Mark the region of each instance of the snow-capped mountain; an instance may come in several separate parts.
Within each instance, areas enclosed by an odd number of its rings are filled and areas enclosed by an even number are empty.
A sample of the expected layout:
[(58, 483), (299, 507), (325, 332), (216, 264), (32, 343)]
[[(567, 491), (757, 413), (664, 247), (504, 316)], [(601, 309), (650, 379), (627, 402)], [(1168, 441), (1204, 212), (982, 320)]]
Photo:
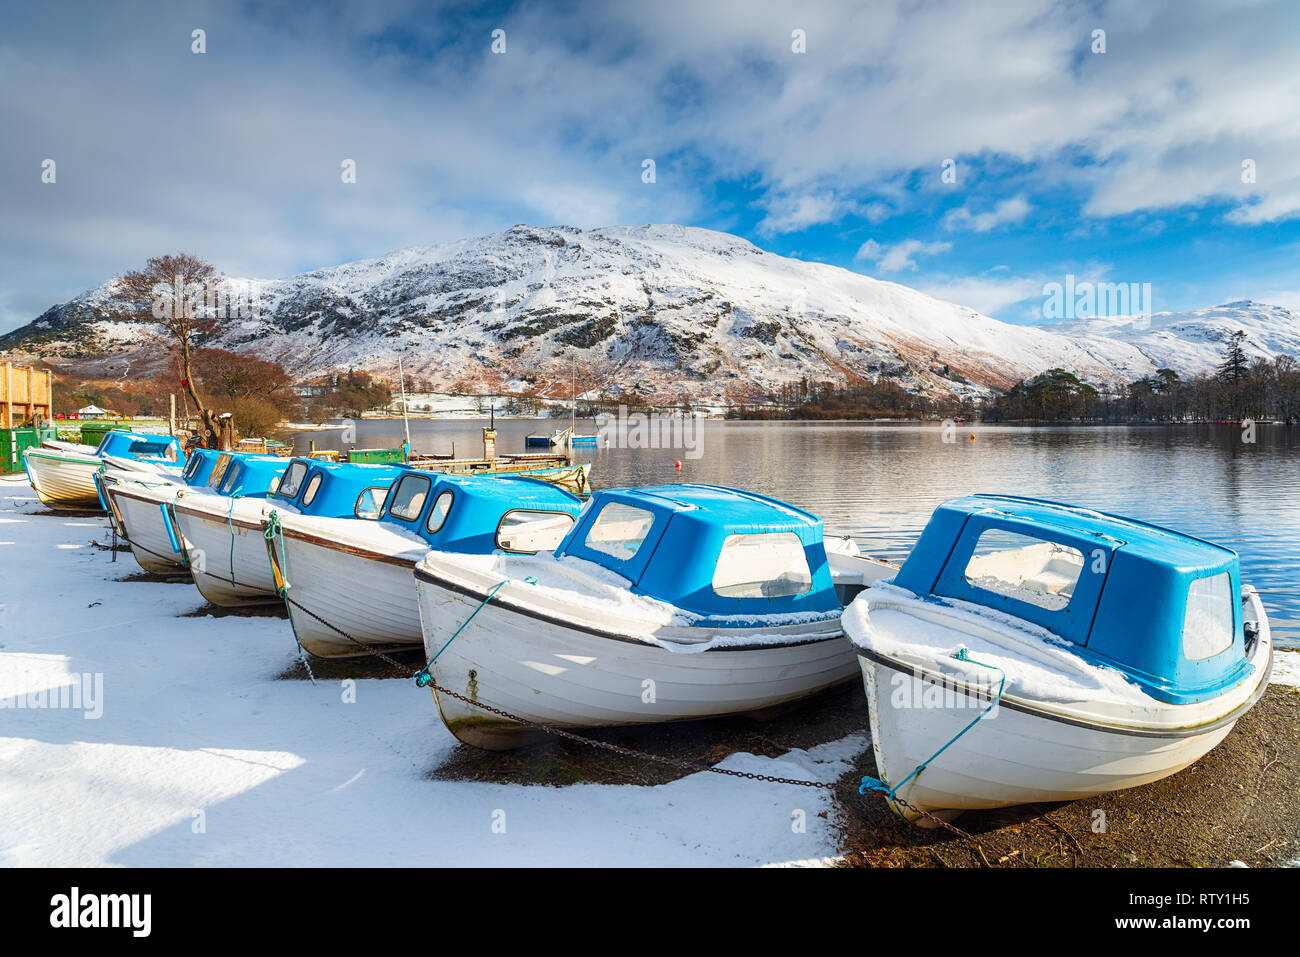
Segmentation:
[[(888, 379), (917, 390), (962, 394), (1003, 387), (1049, 368), (1063, 367), (1097, 383), (1122, 383), (1168, 365), (1185, 374), (1208, 370), (1220, 361), (1225, 334), (1243, 327), (1255, 353), (1300, 352), (1300, 318), (1280, 307), (1242, 302), (1187, 314), (1157, 315), (1144, 330), (1140, 319), (1079, 321), (1034, 327), (1010, 325), (909, 288), (832, 266), (784, 258), (729, 234), (672, 225), (592, 229), (515, 227), (505, 232), (443, 245), (419, 247), (278, 280), (229, 280), (256, 295), (255, 315), (229, 319), (206, 344), (272, 357), (303, 377), (353, 366), (392, 378), (400, 356), (407, 371), (439, 387), (469, 391), (536, 388), (542, 394), (568, 394), (571, 370), (577, 363), (584, 388), (671, 402), (686, 396), (702, 402), (744, 400), (797, 380)], [(94, 365), (115, 375), (144, 354), (151, 327), (107, 320), (104, 307), (112, 285), (108, 282), (0, 339), (0, 347)]]

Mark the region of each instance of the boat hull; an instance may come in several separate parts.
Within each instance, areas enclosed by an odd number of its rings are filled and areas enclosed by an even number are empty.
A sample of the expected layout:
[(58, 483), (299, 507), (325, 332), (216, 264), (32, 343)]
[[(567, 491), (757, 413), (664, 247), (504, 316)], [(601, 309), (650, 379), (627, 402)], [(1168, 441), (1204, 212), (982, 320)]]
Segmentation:
[(261, 524), (182, 501), (173, 506), (172, 512), (194, 582), (207, 601), (222, 607), (238, 607), (279, 602)]
[(31, 483), (41, 502), (48, 506), (69, 508), (100, 507), (98, 492), (93, 477), (103, 463), (99, 460), (74, 453), (53, 450), (27, 449), (24, 456)]
[[(421, 647), (422, 635), (413, 576), (415, 558), (373, 553), (284, 527), (276, 547), (284, 549), (281, 570), (288, 587), (288, 611), (301, 646), (315, 656), (333, 658), (365, 656), (371, 650), (397, 650)], [(335, 628), (342, 630), (357, 640), (346, 639)]]
[[(1259, 623), (1260, 634), (1251, 656), (1252, 674), (1238, 686), (1209, 701), (1180, 705), (1152, 701), (1142, 715), (1096, 702), (1051, 702), (1008, 696), (995, 703), (994, 685), (968, 686), (952, 675), (859, 647), (859, 662), (867, 697), (877, 776), (911, 806), (892, 805), (902, 815), (914, 820), (917, 811), (955, 811), (1087, 798), (1160, 780), (1191, 765), (1220, 743), (1265, 690), (1272, 665), (1272, 648), (1267, 619), (1255, 594), (1246, 617)], [(992, 710), (962, 734), (962, 730), (992, 704)], [(929, 759), (930, 763), (913, 777), (911, 772)]]
[[(438, 657), (429, 670), (438, 685), (471, 699), (548, 726), (571, 729), (681, 721), (755, 712), (799, 699), (854, 679), (854, 652), (833, 623), (834, 630), (811, 631), (807, 625), (753, 629), (754, 644), (684, 653), (617, 630), (616, 621), (604, 633), (573, 626), (518, 602), (528, 584), (510, 582), (487, 603), (482, 603), (491, 586), (468, 587), (430, 571), (425, 563), (416, 572), (426, 654)], [(499, 751), (529, 743), (537, 733), (526, 725), (501, 717), (434, 689), (434, 697), (444, 724), (461, 742)]]
[(105, 493), (109, 501), (111, 513), (138, 564), (147, 572), (155, 574), (179, 574), (189, 571), (184, 549), (178, 538), (174, 545), (162, 509), (169, 508), (181, 486), (157, 490), (158, 494), (150, 494), (150, 490), (132, 487), (126, 483), (105, 484)]

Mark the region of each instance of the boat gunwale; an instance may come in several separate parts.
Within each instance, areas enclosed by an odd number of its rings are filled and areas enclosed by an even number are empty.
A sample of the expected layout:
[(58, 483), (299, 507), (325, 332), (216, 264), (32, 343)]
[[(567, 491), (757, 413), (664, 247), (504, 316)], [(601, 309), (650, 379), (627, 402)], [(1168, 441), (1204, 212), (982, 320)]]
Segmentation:
[[(1225, 714), (1201, 724), (1158, 729), (1080, 719), (1036, 706), (1025, 699), (1003, 694), (997, 705), (1031, 716), (1086, 729), (1131, 736), (1176, 739), (1198, 736), (1236, 722), (1255, 705), (1266, 689), (1273, 665), (1274, 652), (1270, 642), (1267, 666), (1261, 669), (1256, 684), (1247, 699)], [(855, 649), (859, 657), (914, 678), (982, 700), (991, 700), (993, 696), (986, 686), (971, 685), (961, 679), (902, 660), (855, 644)], [(1189, 706), (1162, 702), (1166, 707), (1175, 708)]]
[[(637, 636), (612, 632), (564, 619), (511, 602), (496, 595), (491, 600), (493, 607), (514, 612), (528, 618), (595, 637), (613, 640), (659, 650), (671, 654), (675, 653), (661, 643)], [(842, 628), (832, 633), (779, 643), (764, 642), (703, 648), (699, 653), (736, 652), (763, 650), (772, 651), (822, 643), (847, 638)], [(457, 582), (438, 577), (417, 563), (413, 574), (418, 581), (435, 585), (470, 598), (486, 602), (489, 595)], [(690, 644), (677, 643), (684, 649), (690, 649)]]

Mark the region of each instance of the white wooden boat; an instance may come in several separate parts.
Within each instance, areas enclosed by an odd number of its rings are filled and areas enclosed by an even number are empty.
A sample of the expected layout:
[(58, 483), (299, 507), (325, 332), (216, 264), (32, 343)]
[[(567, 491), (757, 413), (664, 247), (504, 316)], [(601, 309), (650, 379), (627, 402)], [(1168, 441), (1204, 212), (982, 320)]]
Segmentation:
[(412, 571), (430, 548), (484, 552), (500, 547), (523, 551), (554, 546), (563, 538), (582, 504), (577, 497), (545, 481), (526, 478), (464, 477), (409, 471), (391, 488), (378, 522), (288, 514), (279, 517), (281, 531), (272, 551), (289, 591), (287, 605), (299, 642), (308, 652), (321, 657), (352, 657), (380, 649), (421, 648), (423, 639)]
[(1192, 764), (1222, 740), (1265, 690), (1273, 656), (1268, 621), (1255, 590), (1240, 585), (1237, 555), (1229, 550), (1164, 529), (1087, 510), (1003, 496), (974, 496), (947, 503), (938, 510), (895, 580), (858, 597), (844, 613), (844, 627), (860, 655), (879, 781), (864, 780), (864, 786), (904, 800), (894, 808), (913, 819), (919, 808), (949, 819), (961, 810), (1083, 798), (1164, 778)]
[(106, 434), (94, 454), (43, 447), (26, 449), (23, 454), (29, 481), (43, 503), (52, 507), (102, 507), (94, 475), (106, 462), (106, 456), (116, 456), (113, 463), (117, 468), (178, 475), (183, 461), (180, 444), (176, 439), (162, 436), (114, 431)]
[(555, 552), (535, 556), (428, 554), (416, 569), (428, 672), (434, 683), (475, 703), (433, 690), (442, 721), (462, 742), (489, 749), (515, 748), (536, 738), (527, 726), (476, 707), (479, 702), (552, 727), (573, 728), (654, 723), (762, 711), (853, 679), (857, 665), (838, 623), (843, 601), (897, 568), (857, 555), (854, 547), (841, 545), (828, 554), (820, 519), (783, 503), (731, 489), (684, 485), (598, 492), (576, 526)]

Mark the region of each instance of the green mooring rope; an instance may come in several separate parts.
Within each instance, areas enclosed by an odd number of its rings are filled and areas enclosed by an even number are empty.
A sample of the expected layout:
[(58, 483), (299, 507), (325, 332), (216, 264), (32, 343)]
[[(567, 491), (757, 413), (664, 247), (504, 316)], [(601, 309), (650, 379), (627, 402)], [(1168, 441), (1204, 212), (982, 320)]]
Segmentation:
[[(291, 632), (298, 650), (300, 659), (313, 685), (316, 683), (306, 652), (298, 636), (291, 602), (288, 597), (290, 587), (287, 571), (287, 554), (283, 540), (283, 529), (277, 510), (273, 509), (267, 518), (263, 535), (267, 545), (274, 575), (278, 574), (279, 582), (276, 587), (277, 594), (284, 601), (291, 628)], [(279, 559), (278, 572), (275, 560), (278, 545)]]
[(996, 666), (977, 661), (969, 657), (967, 650), (963, 645), (953, 657), (959, 660), (997, 671), (1002, 677), (996, 697), (987, 707), (960, 731), (892, 788), (880, 778), (863, 775), (859, 793), (864, 795), (869, 791), (883, 792), (890, 801), (894, 800), (897, 793), (906, 783), (916, 776), (995, 708), (1001, 700), (1006, 682), (1005, 672)]
[[(423, 688), (428, 686), (433, 680), (429, 672), (430, 668), (441, 654), (470, 623), (475, 617), (510, 579), (506, 578), (496, 584), (468, 617), (415, 675), (416, 686)], [(529, 576), (522, 580), (526, 583), (535, 585), (537, 581), (536, 577)]]

